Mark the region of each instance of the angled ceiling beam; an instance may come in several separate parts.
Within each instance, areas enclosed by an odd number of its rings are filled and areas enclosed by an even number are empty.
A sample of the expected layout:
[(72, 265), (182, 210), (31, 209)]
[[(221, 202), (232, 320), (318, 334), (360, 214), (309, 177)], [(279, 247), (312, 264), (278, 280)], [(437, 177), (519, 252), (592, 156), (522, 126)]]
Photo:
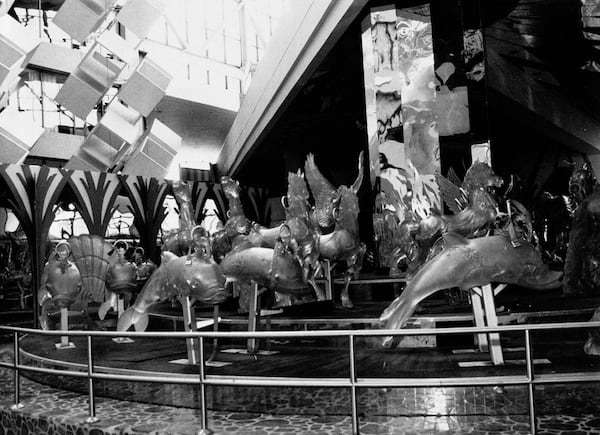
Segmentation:
[(489, 82), (490, 87), (531, 115), (532, 119), (544, 126), (556, 138), (579, 152), (588, 153), (598, 153), (600, 149), (600, 123), (572, 103), (564, 96), (544, 85), (529, 75), (525, 71), (508, 60), (489, 45), (487, 51)]
[(259, 63), (253, 77), (252, 82), (217, 159), (217, 166), (220, 173), (234, 176), (255, 149), (257, 144), (273, 126), (283, 110), (287, 107), (318, 66), (366, 4), (367, 0), (309, 0), (288, 3), (290, 10), (286, 11), (278, 26), (278, 31), (271, 38), (264, 57)]

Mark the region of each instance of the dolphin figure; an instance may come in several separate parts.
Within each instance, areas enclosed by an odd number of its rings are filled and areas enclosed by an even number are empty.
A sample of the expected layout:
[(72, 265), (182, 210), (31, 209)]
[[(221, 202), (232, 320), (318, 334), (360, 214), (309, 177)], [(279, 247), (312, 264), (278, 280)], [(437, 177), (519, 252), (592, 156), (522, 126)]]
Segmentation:
[(216, 262), (204, 258), (179, 256), (167, 251), (161, 255), (161, 266), (153, 273), (144, 286), (133, 305), (122, 314), (118, 321), (117, 326), (117, 331), (126, 331), (133, 325), (136, 331), (144, 331), (148, 324), (148, 309), (157, 302), (177, 296), (189, 296), (192, 302), (197, 301), (207, 304), (217, 304), (226, 300), (229, 295), (225, 287), (225, 278)]
[[(442, 248), (439, 254), (427, 261), (408, 283), (401, 295), (394, 300), (383, 312), (380, 319), (386, 329), (399, 329), (403, 327), (420, 302), (437, 291), (454, 287), (458, 287), (464, 290), (494, 282), (516, 284), (531, 289), (552, 289), (561, 286), (562, 271), (553, 271), (542, 261), (540, 253), (529, 243), (523, 241), (519, 247), (513, 247), (509, 237), (498, 235), (467, 239), (455, 233), (448, 233), (441, 238)], [(390, 346), (394, 337), (386, 337), (383, 342), (384, 346)]]

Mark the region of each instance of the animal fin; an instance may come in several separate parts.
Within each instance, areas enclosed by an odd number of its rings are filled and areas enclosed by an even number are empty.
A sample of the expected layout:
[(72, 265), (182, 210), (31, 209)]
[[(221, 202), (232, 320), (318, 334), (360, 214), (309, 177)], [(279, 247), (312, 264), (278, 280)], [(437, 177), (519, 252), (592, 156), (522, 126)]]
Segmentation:
[(114, 308), (111, 302), (112, 297), (111, 297), (100, 305), (98, 311), (98, 316), (100, 320), (104, 320), (108, 312), (111, 308), (115, 309)]
[(148, 314), (139, 312), (132, 307), (124, 312), (119, 319), (117, 325), (117, 331), (126, 331), (132, 326), (134, 326), (137, 332), (141, 332), (145, 331), (148, 325), (149, 319)]

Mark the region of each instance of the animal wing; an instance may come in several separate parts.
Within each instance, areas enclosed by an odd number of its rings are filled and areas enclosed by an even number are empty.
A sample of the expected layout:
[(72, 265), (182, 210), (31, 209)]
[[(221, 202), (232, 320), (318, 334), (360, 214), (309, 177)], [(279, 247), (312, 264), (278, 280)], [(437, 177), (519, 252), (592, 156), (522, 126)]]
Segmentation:
[(336, 190), (332, 184), (324, 177), (317, 167), (315, 163), (313, 154), (309, 154), (306, 159), (305, 166), (305, 176), (312, 194), (315, 200), (315, 217), (320, 227), (329, 227), (334, 223), (332, 214), (333, 199), (336, 195)]
[(454, 213), (458, 213), (468, 205), (468, 199), (466, 192), (447, 178), (439, 174), (436, 174), (436, 179), (444, 202), (449, 209)]

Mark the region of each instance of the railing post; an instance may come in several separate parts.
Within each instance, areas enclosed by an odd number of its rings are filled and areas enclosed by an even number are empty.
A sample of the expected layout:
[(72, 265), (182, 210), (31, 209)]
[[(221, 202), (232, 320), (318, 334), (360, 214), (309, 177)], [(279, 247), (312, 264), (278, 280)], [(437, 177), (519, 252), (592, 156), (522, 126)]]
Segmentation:
[(358, 407), (358, 403), (356, 387), (356, 379), (355, 356), (354, 335), (350, 333), (349, 338), (349, 353), (351, 393), (352, 426), (352, 432), (354, 435), (358, 435), (360, 431), (359, 426)]
[(213, 433), (208, 427), (208, 421), (206, 397), (205, 372), (204, 344), (204, 337), (200, 335), (199, 340), (199, 367), (200, 385), (201, 407), (201, 428), (197, 435), (210, 435)]
[(98, 421), (98, 418), (96, 417), (95, 400), (94, 386), (93, 371), (93, 355), (92, 336), (88, 334), (87, 339), (87, 367), (88, 389), (89, 413), (89, 417), (86, 419), (86, 423), (94, 423)]
[(531, 345), (530, 330), (525, 328), (525, 343), (526, 361), (527, 377), (528, 381), (527, 385), (528, 389), (529, 415), (530, 420), (531, 434), (536, 434), (536, 416), (535, 411), (534, 388), (533, 379), (534, 381), (534, 372), (532, 352)]
[(13, 360), (14, 380), (14, 403), (11, 407), (11, 409), (16, 410), (23, 408), (24, 406), (20, 401), (20, 372), (19, 367), (20, 363), (19, 340), (19, 335), (16, 330), (14, 333), (14, 356)]

